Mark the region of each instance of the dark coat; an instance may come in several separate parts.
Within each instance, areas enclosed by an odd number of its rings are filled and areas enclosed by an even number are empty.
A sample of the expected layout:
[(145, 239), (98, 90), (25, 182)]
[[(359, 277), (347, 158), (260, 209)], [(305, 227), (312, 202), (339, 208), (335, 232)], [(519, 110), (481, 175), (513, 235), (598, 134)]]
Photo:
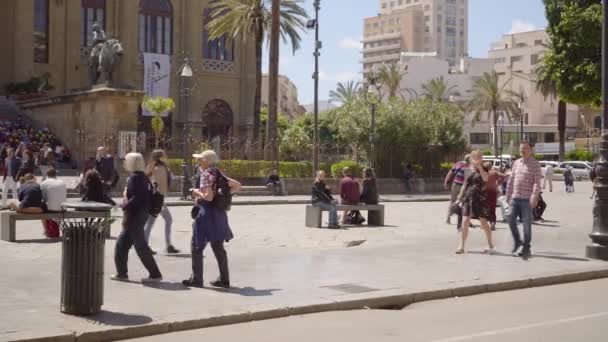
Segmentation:
[(122, 206), (124, 212), (134, 214), (143, 211), (148, 211), (151, 204), (151, 193), (150, 182), (145, 173), (138, 171), (140, 172), (135, 172), (127, 179), (127, 192), (126, 200)]
[(379, 198), (377, 187), (375, 179), (363, 179), (363, 189), (360, 198), (360, 202), (367, 204), (378, 204)]
[(312, 190), (312, 203), (320, 203), (318, 202), (330, 203), (334, 199), (333, 198), (329, 189), (327, 189), (326, 185), (324, 182), (320, 181), (316, 181), (313, 185)]
[(18, 171), (17, 174), (16, 178), (17, 180), (29, 173), (34, 174), (36, 167), (34, 160), (29, 160), (24, 163), (21, 164), (21, 166)]
[[(21, 166), (21, 160), (15, 157), (13, 157), (11, 166), (13, 178), (14, 181), (18, 181), (17, 175)], [(8, 174), (7, 170), (8, 171), (6, 167), (5, 168), (4, 166), (3, 175), (3, 181), (5, 181)], [(6, 166), (6, 162), (9, 160), (7, 159), (4, 160)]]

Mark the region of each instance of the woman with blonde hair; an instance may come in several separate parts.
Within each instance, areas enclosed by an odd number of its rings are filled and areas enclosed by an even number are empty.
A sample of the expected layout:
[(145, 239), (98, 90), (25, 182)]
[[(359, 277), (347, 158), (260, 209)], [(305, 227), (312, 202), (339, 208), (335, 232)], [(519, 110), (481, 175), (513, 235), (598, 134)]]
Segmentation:
[(145, 173), (145, 163), (142, 155), (138, 153), (128, 153), (125, 157), (124, 168), (132, 174), (128, 177), (124, 201), (121, 206), (124, 213), (122, 224), (122, 230), (115, 245), (115, 261), (117, 274), (111, 277), (112, 280), (123, 281), (128, 281), (128, 267), (127, 269), (129, 249), (134, 246), (138, 256), (149, 273), (149, 277), (142, 279), (142, 282), (158, 282), (162, 280), (162, 276), (146, 240), (144, 232), (144, 226), (148, 218), (151, 204), (151, 185), (149, 180)]
[(234, 237), (228, 222), (227, 207), (221, 206), (218, 199), (225, 199), (225, 196), (230, 196), (241, 189), (241, 184), (236, 180), (226, 177), (216, 166), (218, 158), (214, 151), (206, 150), (199, 154), (193, 154), (194, 158), (198, 160), (201, 172), (200, 179), (200, 188), (192, 190), (192, 196), (195, 200), (197, 205), (196, 215), (193, 225), (193, 234), (191, 243), (192, 255), (192, 273), (190, 278), (182, 281), (183, 285), (189, 287), (203, 287), (203, 252), (207, 244), (210, 244), (218, 264), (220, 276), (216, 281), (209, 282), (214, 287), (229, 288), (230, 284), (227, 253), (223, 243), (229, 241)]
[(462, 188), (459, 201), (462, 203), (463, 221), (461, 229), (461, 237), (460, 244), (456, 251), (456, 255), (465, 253), (465, 246), (468, 235), (471, 219), (478, 219), (486, 236), (488, 247), (484, 250), (488, 253), (494, 253), (495, 249), (492, 238), (492, 232), (488, 221), (491, 215), (488, 204), (487, 195), (488, 170), (485, 169), (482, 164), (482, 153), (477, 149), (470, 154), (472, 173), (466, 178), (465, 183)]
[[(153, 151), (151, 155), (151, 160), (147, 167), (146, 174), (159, 193), (166, 197), (169, 191), (170, 184), (173, 177), (167, 165), (164, 160), (167, 156), (163, 150), (158, 149)], [(171, 240), (172, 216), (168, 208), (164, 202), (160, 214), (163, 218), (165, 222), (165, 234), (166, 252), (169, 254), (175, 254), (181, 252), (172, 245)], [(156, 221), (157, 217), (150, 215), (145, 227), (145, 234), (146, 242), (149, 242), (150, 233)]]

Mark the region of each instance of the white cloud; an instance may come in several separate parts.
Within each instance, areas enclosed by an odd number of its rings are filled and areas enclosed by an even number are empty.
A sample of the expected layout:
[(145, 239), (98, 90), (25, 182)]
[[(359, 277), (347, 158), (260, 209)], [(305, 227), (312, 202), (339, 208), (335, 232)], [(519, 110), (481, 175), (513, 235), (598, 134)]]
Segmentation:
[(512, 27), (510, 31), (509, 30), (509, 34), (514, 34), (524, 32), (533, 31), (539, 29), (533, 23), (522, 20), (517, 19), (512, 22)]
[(328, 73), (323, 70), (319, 70), (319, 79), (323, 81), (344, 82), (350, 81), (354, 80), (358, 78), (358, 73), (354, 72), (343, 72), (332, 74)]
[(358, 38), (348, 37), (344, 37), (338, 44), (339, 47), (343, 49), (355, 49), (359, 50), (362, 49), (362, 42), (361, 44), (362, 37)]

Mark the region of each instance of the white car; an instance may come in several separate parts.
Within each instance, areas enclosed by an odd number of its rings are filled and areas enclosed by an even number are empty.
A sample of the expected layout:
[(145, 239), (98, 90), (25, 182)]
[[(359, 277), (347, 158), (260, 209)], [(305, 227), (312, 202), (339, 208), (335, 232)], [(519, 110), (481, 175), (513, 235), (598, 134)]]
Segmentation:
[(592, 169), (592, 164), (588, 162), (582, 161), (568, 161), (560, 163), (558, 167), (554, 169), (555, 173), (563, 174), (563, 173), (567, 167), (572, 166), (573, 175), (575, 179), (590, 179), (590, 173)]

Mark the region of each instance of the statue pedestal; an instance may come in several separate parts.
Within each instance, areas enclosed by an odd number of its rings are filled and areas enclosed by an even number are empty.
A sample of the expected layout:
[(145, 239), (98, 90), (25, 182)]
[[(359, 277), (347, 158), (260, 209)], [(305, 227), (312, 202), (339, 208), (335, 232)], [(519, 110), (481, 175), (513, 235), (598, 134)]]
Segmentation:
[(39, 127), (46, 127), (62, 141), (72, 152), (72, 157), (82, 161), (95, 156), (96, 150), (99, 146), (105, 146), (109, 148), (112, 154), (118, 157), (124, 157), (124, 154), (136, 150), (137, 146), (137, 126), (139, 109), (144, 93), (139, 91), (109, 88), (102, 86), (98, 86), (91, 90), (50, 98), (25, 102), (20, 104), (34, 124)]

